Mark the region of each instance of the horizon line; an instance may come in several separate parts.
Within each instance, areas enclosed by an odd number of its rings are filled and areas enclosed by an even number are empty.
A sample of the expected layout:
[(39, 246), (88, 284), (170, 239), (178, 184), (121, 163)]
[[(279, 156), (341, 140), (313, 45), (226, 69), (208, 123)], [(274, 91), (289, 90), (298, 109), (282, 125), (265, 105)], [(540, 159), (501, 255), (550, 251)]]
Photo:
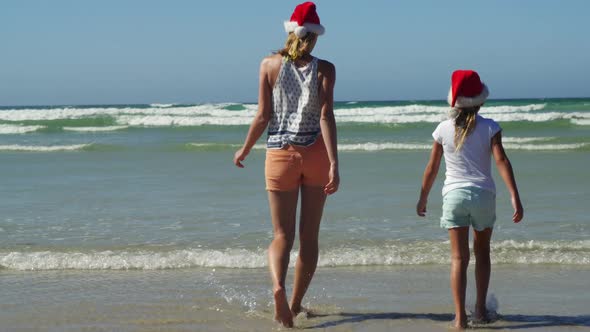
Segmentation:
[[(257, 102), (234, 102), (230, 101), (220, 102), (208, 101), (210, 102), (161, 102), (139, 103), (107, 103), (101, 104), (97, 103), (79, 104), (24, 104), (4, 105), (0, 105), (0, 109), (15, 107), (21, 108), (26, 107), (81, 107), (104, 106), (147, 106), (159, 104), (166, 105), (170, 104), (176, 106), (191, 105), (222, 104), (257, 104)], [(372, 102), (442, 102), (447, 103), (446, 99), (377, 99), (373, 100), (335, 100), (334, 103), (349, 103), (353, 102), (357, 103)], [(590, 99), (590, 96), (586, 97), (540, 97), (518, 98), (491, 98), (487, 101), (507, 101), (530, 100), (548, 100), (585, 99)]]

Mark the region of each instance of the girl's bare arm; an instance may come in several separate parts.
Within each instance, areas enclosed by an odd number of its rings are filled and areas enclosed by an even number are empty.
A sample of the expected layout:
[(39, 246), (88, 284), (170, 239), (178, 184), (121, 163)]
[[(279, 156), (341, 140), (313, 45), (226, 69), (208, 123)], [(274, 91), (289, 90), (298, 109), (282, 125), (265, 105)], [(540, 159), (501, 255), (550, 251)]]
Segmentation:
[(417, 214), (420, 216), (425, 216), (426, 211), (427, 199), (433, 184), (437, 176), (441, 161), (443, 153), (443, 149), (442, 145), (435, 141), (433, 144), (431, 152), (429, 161), (426, 167), (424, 172), (420, 196), (416, 209)]
[(524, 213), (512, 167), (510, 161), (507, 156), (502, 145), (501, 132), (500, 130), (491, 140), (492, 147), (492, 151), (499, 173), (506, 185), (511, 197), (511, 203), (514, 209), (513, 220), (516, 224), (522, 220)]

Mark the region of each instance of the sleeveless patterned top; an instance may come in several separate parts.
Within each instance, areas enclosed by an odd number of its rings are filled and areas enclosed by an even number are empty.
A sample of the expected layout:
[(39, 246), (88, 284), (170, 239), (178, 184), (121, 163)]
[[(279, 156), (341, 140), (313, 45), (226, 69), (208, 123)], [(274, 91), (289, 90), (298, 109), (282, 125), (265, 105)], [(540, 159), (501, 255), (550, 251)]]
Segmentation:
[(273, 112), (268, 128), (267, 149), (280, 149), (289, 144), (304, 146), (309, 146), (313, 144), (320, 133), (320, 108), (318, 82), (318, 59), (314, 57), (307, 66), (299, 68), (290, 60), (283, 58), (283, 62), (272, 92), (272, 106)]

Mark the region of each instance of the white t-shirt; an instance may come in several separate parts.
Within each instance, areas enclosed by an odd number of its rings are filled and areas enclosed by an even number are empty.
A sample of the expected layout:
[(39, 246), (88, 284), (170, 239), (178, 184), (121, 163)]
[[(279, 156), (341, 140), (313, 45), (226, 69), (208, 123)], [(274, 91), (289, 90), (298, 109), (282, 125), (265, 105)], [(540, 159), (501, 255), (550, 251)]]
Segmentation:
[(454, 137), (455, 133), (454, 119), (447, 120), (440, 123), (432, 134), (434, 140), (443, 146), (444, 155), (446, 166), (446, 176), (442, 192), (443, 196), (451, 190), (464, 187), (473, 186), (488, 190), (495, 193), (495, 185), (491, 173), (491, 138), (501, 130), (501, 126), (493, 120), (476, 115), (476, 127), (466, 138), (462, 147), (459, 151), (455, 151)]

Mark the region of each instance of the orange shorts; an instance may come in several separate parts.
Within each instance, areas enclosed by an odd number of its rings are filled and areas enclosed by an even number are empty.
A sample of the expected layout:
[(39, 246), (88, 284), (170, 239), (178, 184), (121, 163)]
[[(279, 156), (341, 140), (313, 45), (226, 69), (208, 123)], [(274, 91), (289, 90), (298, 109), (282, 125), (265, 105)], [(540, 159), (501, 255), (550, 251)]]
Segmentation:
[(288, 144), (284, 149), (267, 149), (265, 164), (265, 170), (266, 190), (271, 191), (291, 191), (297, 189), (302, 185), (324, 187), (329, 181), (329, 174), (330, 164), (327, 152), (322, 136), (319, 136), (313, 144), (306, 147)]

